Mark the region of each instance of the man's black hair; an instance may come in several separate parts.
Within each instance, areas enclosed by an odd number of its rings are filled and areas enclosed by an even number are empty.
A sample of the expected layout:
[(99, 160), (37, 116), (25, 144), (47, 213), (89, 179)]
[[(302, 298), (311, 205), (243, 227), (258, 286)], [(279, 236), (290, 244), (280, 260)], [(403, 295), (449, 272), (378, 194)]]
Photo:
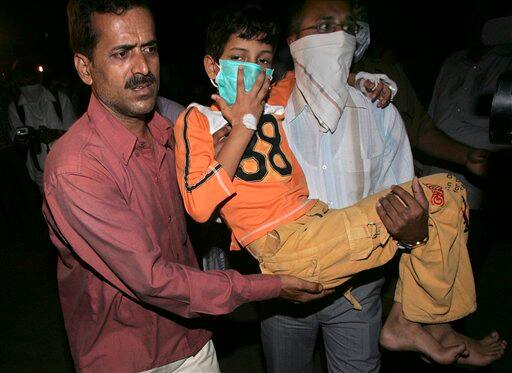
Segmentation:
[(91, 19), (93, 13), (110, 13), (120, 15), (126, 11), (136, 7), (142, 7), (150, 11), (149, 5), (146, 0), (70, 0), (67, 7), (68, 21), (70, 40), (70, 45), (73, 51), (80, 53), (89, 58), (92, 58), (92, 53), (97, 42), (97, 34), (92, 25)]
[[(288, 29), (287, 27), (288, 35), (295, 34), (299, 35), (303, 17), (303, 13), (305, 5), (307, 0), (296, 0), (298, 1), (293, 1), (290, 7)], [(363, 1), (354, 0), (344, 0), (352, 6), (356, 6), (356, 4)]]
[(206, 45), (206, 53), (210, 55), (217, 60), (220, 58), (231, 35), (235, 34), (242, 39), (251, 40), (256, 40), (271, 45), (274, 51), (276, 49), (278, 41), (278, 26), (258, 5), (245, 5), (241, 7), (235, 7), (225, 8), (215, 13), (212, 18), (207, 30)]

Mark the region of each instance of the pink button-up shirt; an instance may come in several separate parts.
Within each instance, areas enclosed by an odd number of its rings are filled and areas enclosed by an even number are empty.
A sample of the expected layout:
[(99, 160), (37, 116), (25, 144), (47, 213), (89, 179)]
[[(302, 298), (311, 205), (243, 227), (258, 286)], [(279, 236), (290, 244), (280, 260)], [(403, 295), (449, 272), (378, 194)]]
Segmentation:
[(52, 240), (58, 249), (58, 282), (63, 315), (76, 368), (81, 371), (127, 372), (148, 370), (192, 355), (199, 351), (210, 338), (210, 332), (199, 327), (199, 322), (185, 319), (205, 314), (224, 314), (246, 302), (278, 297), (281, 281), (276, 277), (259, 275), (243, 276), (234, 271), (200, 271), (187, 235), (185, 219), (175, 175), (175, 163), (169, 122), (156, 113), (148, 125), (154, 145), (138, 139), (110, 114), (93, 95), (88, 110), (52, 148), (45, 167), (45, 199), (43, 210), (49, 225)]

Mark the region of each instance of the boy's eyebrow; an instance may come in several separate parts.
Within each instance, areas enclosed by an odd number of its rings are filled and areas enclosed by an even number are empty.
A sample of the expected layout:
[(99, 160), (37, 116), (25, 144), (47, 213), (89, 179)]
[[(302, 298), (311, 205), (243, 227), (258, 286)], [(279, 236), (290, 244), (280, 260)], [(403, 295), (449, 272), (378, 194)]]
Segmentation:
[[(248, 52), (248, 50), (244, 48), (234, 47), (229, 50), (232, 51), (236, 50), (244, 52)], [(259, 54), (266, 53), (270, 53), (274, 52), (270, 49), (268, 50), (264, 50), (259, 53)]]
[(237, 50), (245, 52), (249, 51), (248, 50), (244, 48), (234, 47), (233, 46), (230, 50), (230, 51)]

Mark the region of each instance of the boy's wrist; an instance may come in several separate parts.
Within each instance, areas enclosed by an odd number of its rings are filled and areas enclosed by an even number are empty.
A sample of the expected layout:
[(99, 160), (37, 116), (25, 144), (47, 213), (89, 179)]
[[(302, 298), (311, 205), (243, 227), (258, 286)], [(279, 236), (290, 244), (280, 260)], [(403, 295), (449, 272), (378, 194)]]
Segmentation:
[(241, 123), (233, 122), (232, 125), (232, 129), (227, 139), (228, 140), (235, 141), (249, 141), (252, 137), (253, 136), (255, 131), (247, 128)]
[[(251, 134), (254, 133), (254, 132), (256, 128), (252, 129), (250, 125), (251, 123), (248, 125), (245, 123), (243, 117), (239, 118), (240, 119), (235, 120), (231, 123), (232, 125), (232, 132), (235, 131), (235, 132), (244, 133), (246, 134), (250, 132)], [(257, 122), (255, 119), (254, 122), (255, 120), (257, 124)]]

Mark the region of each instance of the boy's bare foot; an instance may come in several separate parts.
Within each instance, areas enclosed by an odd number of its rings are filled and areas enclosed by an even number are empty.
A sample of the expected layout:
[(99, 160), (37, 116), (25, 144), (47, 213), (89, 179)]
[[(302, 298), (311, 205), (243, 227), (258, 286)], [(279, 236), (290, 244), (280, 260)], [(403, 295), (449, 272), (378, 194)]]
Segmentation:
[(506, 341), (500, 339), (499, 334), (495, 331), (491, 333), (487, 336), (480, 340), (476, 340), (464, 335), (460, 334), (453, 330), (449, 324), (435, 324), (431, 325), (425, 325), (424, 327), (442, 346), (449, 346), (454, 344), (463, 343), (465, 344), (469, 353), (467, 356), (460, 356), (456, 363), (477, 366), (485, 366), (497, 360), (503, 356), (507, 343)]
[(402, 310), (402, 304), (395, 302), (382, 329), (380, 337), (380, 342), (382, 346), (390, 350), (401, 351), (413, 351), (420, 352), (439, 364), (451, 364), (456, 362), (466, 351), (466, 345), (462, 342), (458, 342), (448, 346), (442, 345), (418, 323), (411, 322), (404, 317)]

